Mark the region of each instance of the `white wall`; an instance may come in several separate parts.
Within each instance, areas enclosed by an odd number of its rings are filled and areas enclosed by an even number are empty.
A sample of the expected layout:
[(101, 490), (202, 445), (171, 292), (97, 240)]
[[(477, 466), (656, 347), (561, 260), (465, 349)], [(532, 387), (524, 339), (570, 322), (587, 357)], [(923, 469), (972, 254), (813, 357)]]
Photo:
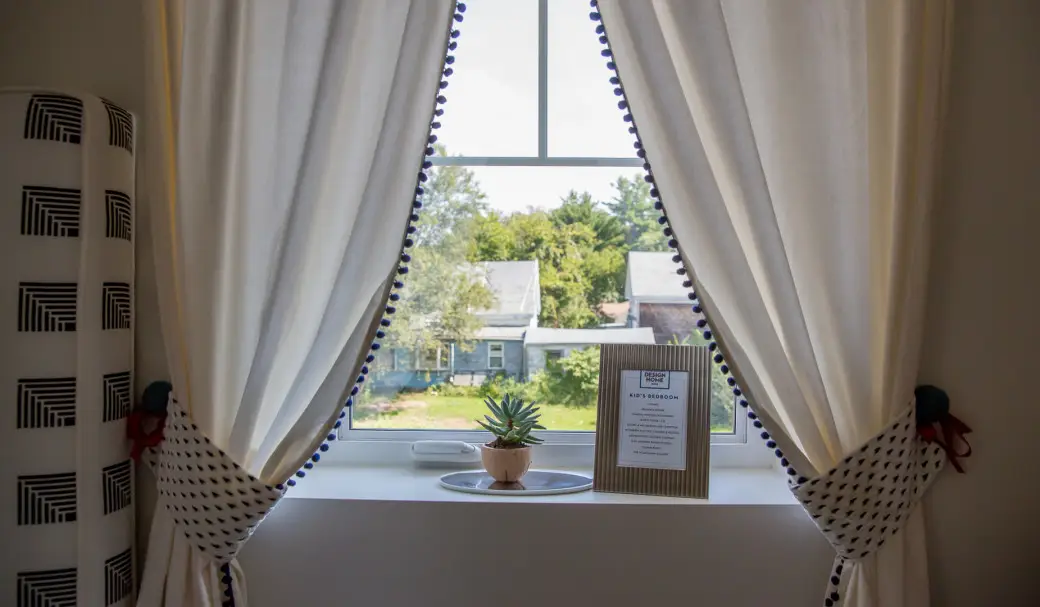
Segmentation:
[(249, 602), (256, 607), (330, 605), (358, 607), (469, 607), (483, 605), (502, 607), (668, 606), (672, 605), (801, 607), (822, 604), (822, 593), (833, 554), (799, 506), (655, 506), (386, 502), (284, 499), (242, 551), (239, 559), (249, 576)]
[(975, 0), (958, 2), (944, 177), (935, 216), (931, 277), (921, 380), (947, 388), (957, 414), (976, 430), (970, 436), (975, 452), (966, 463), (968, 474), (944, 473), (928, 494), (927, 505), (931, 579), (935, 605), (956, 607), (1040, 605), (1034, 585), (1040, 540), (1040, 474), (1036, 467), (1040, 434), (1040, 400), (1036, 382), (1040, 375), (1040, 164), (1040, 1)]
[[(1033, 604), (1032, 574), (1038, 564), (1040, 495), (1034, 463), (1040, 418), (1034, 378), (1039, 377), (1037, 303), (1040, 299), (1040, 54), (1040, 4), (1034, 0), (964, 0), (958, 3), (950, 121), (940, 200), (937, 208), (922, 380), (946, 387), (958, 412), (975, 429), (968, 475), (944, 474), (928, 496), (930, 568), (935, 606), (956, 607)], [(322, 501), (286, 500), (262, 527), (241, 556), (252, 583), (251, 602), (256, 607), (321, 604), (437, 606), (448, 603), (448, 575), (465, 598), (458, 605), (484, 604), (504, 580), (534, 580), (535, 592), (525, 604), (622, 604), (641, 588), (656, 594), (648, 604), (816, 605), (829, 558), (826, 545), (796, 511), (703, 507), (655, 510), (636, 534), (621, 540), (601, 540), (603, 531), (630, 527), (629, 509), (610, 506), (564, 508), (362, 502), (331, 504)], [(141, 40), (137, 0), (0, 1), (0, 83), (77, 87), (105, 96), (139, 113), (143, 110)], [(149, 257), (138, 258), (137, 386), (164, 375)], [(564, 588), (575, 579), (585, 592), (570, 602), (546, 600), (547, 588)], [(512, 576), (505, 574), (491, 536), (506, 540)], [(146, 253), (147, 223), (139, 213), (138, 248)], [(696, 590), (715, 597), (724, 588), (733, 601), (696, 600)], [(139, 494), (138, 511), (147, 516), (155, 498)], [(357, 600), (349, 604), (332, 586), (347, 587)], [(290, 592), (304, 593), (309, 599), (289, 601)], [(737, 536), (744, 544), (728, 544), (722, 539)], [(500, 605), (520, 605), (519, 598), (508, 598)], [(137, 195), (146, 204), (147, 190)]]

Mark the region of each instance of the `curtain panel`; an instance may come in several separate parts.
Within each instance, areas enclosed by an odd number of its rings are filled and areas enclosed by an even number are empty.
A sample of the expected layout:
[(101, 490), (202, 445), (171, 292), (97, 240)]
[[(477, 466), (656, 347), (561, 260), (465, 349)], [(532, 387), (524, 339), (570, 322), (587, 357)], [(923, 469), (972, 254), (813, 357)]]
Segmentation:
[(949, 0), (832, 1), (656, 0), (641, 2), (601, 0), (593, 3), (592, 20), (600, 20), (624, 101), (652, 168), (649, 177), (660, 197), (696, 294), (694, 309), (710, 315), (704, 333), (719, 344), (715, 360), (734, 376), (731, 384), (789, 475), (792, 489), (838, 554), (823, 603), (886, 607), (926, 606), (929, 602), (923, 519), (918, 500), (945, 460), (941, 450), (916, 438), (913, 402), (920, 350), (929, 244), (929, 214), (933, 196), (952, 10)]
[(126, 422), (132, 404), (134, 324), (135, 117), (112, 101), (73, 91), (26, 88), (0, 90), (0, 188), (5, 194), (0, 210), (0, 283), (6, 295), (0, 301), (0, 389), (5, 396), (5, 412), (0, 422), (0, 502), (3, 512), (0, 533), (4, 539), (4, 557), (0, 563), (0, 605), (131, 605), (135, 585), (133, 464), (127, 453)]
[(163, 333), (173, 388), (165, 440), (154, 460), (160, 495), (150, 535), (139, 606), (208, 606), (222, 604), (228, 583), (238, 606), (246, 604), (246, 589), (233, 555), (280, 497), (288, 478), (322, 451), (373, 341), (399, 254), (433, 113), (454, 6), (453, 0), (252, 1), (164, 0), (143, 5), (148, 36), (147, 117), (143, 151), (146, 183), (154, 198), (150, 213)]

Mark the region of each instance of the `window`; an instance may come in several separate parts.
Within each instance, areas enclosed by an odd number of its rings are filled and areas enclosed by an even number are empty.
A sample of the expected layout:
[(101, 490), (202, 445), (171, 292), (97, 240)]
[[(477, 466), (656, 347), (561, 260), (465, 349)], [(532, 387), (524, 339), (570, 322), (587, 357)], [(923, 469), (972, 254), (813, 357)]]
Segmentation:
[[(664, 235), (623, 112), (619, 108), (585, 0), (518, 0), (470, 3), (456, 55), (446, 108), (414, 238), (409, 272), (395, 316), (344, 435), (357, 440), (480, 439), (475, 420), (484, 416), (483, 398), (509, 392), (541, 403), (546, 442), (591, 445), (595, 431), (599, 346), (604, 343), (703, 344)], [(721, 373), (715, 372), (712, 409), (713, 443), (744, 443), (747, 423), (736, 418), (734, 398)], [(414, 371), (382, 367), (386, 351), (418, 350), (421, 363)], [(415, 348), (418, 343), (453, 344), (432, 349)]]
[(426, 347), (420, 346), (418, 352), (419, 366), (418, 370), (445, 370), (449, 368), (449, 356), (451, 348), (450, 344), (438, 344), (434, 346)]
[(490, 342), (488, 345), (488, 368), (493, 370), (504, 369), (505, 367), (505, 346), (503, 342)]

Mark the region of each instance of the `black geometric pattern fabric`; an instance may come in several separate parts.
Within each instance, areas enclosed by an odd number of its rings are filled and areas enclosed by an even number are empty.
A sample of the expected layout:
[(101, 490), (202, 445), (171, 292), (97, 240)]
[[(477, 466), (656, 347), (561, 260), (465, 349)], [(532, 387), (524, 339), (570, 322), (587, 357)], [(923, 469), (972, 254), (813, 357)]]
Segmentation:
[(19, 286), (18, 317), (18, 331), (23, 332), (64, 332), (76, 330), (77, 301), (77, 283), (47, 282), (21, 282)]
[(29, 525), (74, 522), (77, 514), (76, 503), (76, 473), (67, 473), (18, 476), (18, 525)]
[(77, 607), (77, 572), (75, 568), (65, 568), (61, 569), (17, 572), (17, 607)]
[(74, 426), (76, 409), (76, 377), (60, 377), (58, 378), (43, 378), (19, 379), (17, 386), (17, 428), (49, 428)]
[(160, 454), (154, 467), (161, 501), (189, 542), (219, 562), (226, 562), (233, 558), (258, 525), (284, 494), (282, 488), (268, 486), (250, 475), (204, 436), (190, 420), (175, 400), (171, 398)]
[(83, 102), (79, 99), (69, 96), (54, 94), (33, 94), (28, 103), (24, 126), (24, 138), (58, 141), (80, 145), (83, 131)]
[(79, 236), (80, 222), (81, 192), (77, 189), (37, 186), (23, 186), (22, 191), (21, 226), (21, 235), (28, 235), (75, 238)]
[(130, 606), (134, 600), (134, 555), (127, 549), (134, 525), (134, 464), (130, 460), (125, 421), (133, 404), (133, 257), (135, 181), (135, 117), (116, 105), (93, 96), (22, 90), (0, 90), (0, 154), (10, 170), (0, 171), (0, 192), (6, 193), (6, 214), (0, 217), (0, 239), (10, 247), (0, 266), (0, 291), (10, 304), (0, 329), (0, 395), (7, 398), (6, 414), (0, 415), (0, 442), (9, 446), (6, 462), (9, 471), (0, 494), (0, 508), (10, 526), (17, 526), (17, 537), (7, 537), (0, 567), (0, 607)]
[(102, 330), (131, 329), (131, 291), (129, 283), (105, 282), (103, 286), (102, 317)]
[(104, 567), (105, 583), (105, 605), (111, 605), (129, 596), (133, 590), (133, 573), (132, 552), (129, 548), (124, 551), (110, 558), (106, 559)]
[(860, 559), (872, 553), (899, 530), (945, 462), (945, 453), (936, 445), (919, 440), (916, 433), (915, 409), (912, 405), (881, 433), (825, 475), (793, 487), (793, 492), (841, 557), (850, 560)]
[(128, 416), (131, 409), (131, 376), (130, 371), (107, 374), (103, 376), (103, 423), (122, 419)]
[(108, 514), (129, 506), (132, 500), (131, 483), (131, 466), (130, 459), (122, 462), (105, 467), (102, 472), (104, 514)]
[(133, 119), (130, 113), (120, 107), (105, 99), (102, 100), (108, 115), (109, 129), (109, 145), (123, 148), (132, 154), (133, 152)]
[(113, 190), (106, 190), (106, 238), (118, 238), (131, 241), (132, 231), (132, 221), (131, 200), (127, 194)]

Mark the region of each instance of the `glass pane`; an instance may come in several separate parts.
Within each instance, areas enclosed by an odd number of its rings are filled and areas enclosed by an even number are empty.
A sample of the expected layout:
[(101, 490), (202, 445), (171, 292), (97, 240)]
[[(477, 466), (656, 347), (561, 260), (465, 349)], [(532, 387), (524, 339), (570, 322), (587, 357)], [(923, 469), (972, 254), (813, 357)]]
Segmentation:
[[(539, 402), (547, 430), (595, 430), (600, 344), (609, 343), (701, 344), (693, 313), (658, 223), (646, 183), (630, 169), (550, 167), (438, 167), (432, 171), (400, 303), (354, 410), (353, 428), (473, 430), (486, 411), (483, 399), (508, 393)], [(716, 376), (712, 420), (715, 432), (733, 432), (734, 401), (722, 375)], [(396, 367), (391, 364), (397, 351), (422, 353), (423, 367), (409, 367), (409, 356), (398, 356)]]
[(551, 156), (604, 157), (635, 157), (634, 136), (628, 133), (628, 124), (623, 121), (624, 112), (616, 106), (620, 98), (615, 96), (609, 80), (611, 73), (605, 66), (607, 59), (600, 55), (605, 46), (600, 43), (594, 28), (596, 23), (589, 19), (589, 3), (584, 0), (553, 0), (549, 2), (548, 19), (548, 151)]
[(448, 87), (443, 93), (448, 99), (438, 136), (451, 155), (486, 156), (537, 156), (538, 61), (537, 0), (468, 2), (465, 20), (460, 26), (460, 35)]

